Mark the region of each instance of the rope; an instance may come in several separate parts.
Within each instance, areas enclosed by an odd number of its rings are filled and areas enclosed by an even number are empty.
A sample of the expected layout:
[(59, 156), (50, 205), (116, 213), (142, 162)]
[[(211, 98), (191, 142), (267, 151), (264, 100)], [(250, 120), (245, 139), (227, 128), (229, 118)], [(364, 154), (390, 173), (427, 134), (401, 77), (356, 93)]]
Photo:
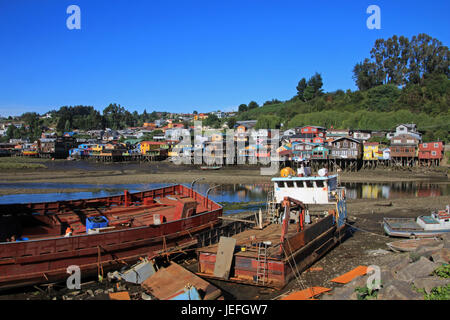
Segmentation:
[[(302, 281), (300, 277), (300, 274), (297, 275), (296, 270), (293, 268), (288, 255), (282, 243), (281, 246), (286, 256), (287, 257), (288, 257), (287, 261), (289, 265), (293, 272), (297, 282), (303, 290), (304, 288), (305, 290), (305, 286)], [(295, 260), (294, 263), (296, 267), (297, 267), (295, 263)], [(297, 270), (298, 272), (298, 269)]]
[(291, 245), (290, 247), (290, 243), (291, 242), (287, 241), (289, 247), (289, 251), (290, 250), (294, 265), (296, 269), (298, 276), (299, 274), (299, 278), (301, 277), (301, 273), (299, 272), (297, 264), (296, 264), (293, 255), (292, 257), (293, 251)]
[(369, 231), (359, 228), (349, 224), (350, 223), (345, 222), (343, 223), (349, 226), (354, 229), (368, 233), (379, 237), (391, 239), (389, 238), (391, 237), (383, 235)]

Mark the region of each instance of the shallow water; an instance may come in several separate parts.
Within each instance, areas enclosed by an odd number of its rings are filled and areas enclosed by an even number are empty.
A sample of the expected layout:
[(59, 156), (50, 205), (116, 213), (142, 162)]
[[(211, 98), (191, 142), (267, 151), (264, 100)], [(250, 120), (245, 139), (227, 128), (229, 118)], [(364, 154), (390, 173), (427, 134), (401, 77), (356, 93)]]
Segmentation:
[[(6, 195), (0, 196), (0, 204), (12, 203), (40, 202), (100, 197), (121, 194), (125, 190), (132, 192), (142, 191), (167, 186), (174, 184), (155, 183), (141, 184), (79, 184), (57, 183), (0, 183), (0, 189), (34, 189), (38, 190), (47, 189), (92, 189), (92, 191), (73, 192), (22, 194)], [(409, 197), (430, 197), (450, 194), (450, 184), (441, 184), (430, 182), (399, 182), (395, 183), (343, 183), (347, 190), (347, 199), (393, 199)], [(264, 183), (259, 184), (225, 184), (210, 191), (209, 195), (216, 202), (232, 203), (243, 202), (265, 202), (267, 197), (267, 193), (270, 188), (270, 184)], [(195, 191), (205, 194), (212, 185), (199, 183), (194, 186)], [(190, 183), (185, 185), (190, 187)]]

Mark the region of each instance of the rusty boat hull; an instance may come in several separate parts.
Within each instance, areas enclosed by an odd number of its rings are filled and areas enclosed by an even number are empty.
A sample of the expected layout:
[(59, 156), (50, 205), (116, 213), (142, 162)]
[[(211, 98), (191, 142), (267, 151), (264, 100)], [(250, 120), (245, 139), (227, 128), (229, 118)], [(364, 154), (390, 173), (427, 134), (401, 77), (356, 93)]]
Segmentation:
[[(21, 235), (26, 237), (27, 241), (0, 242), (0, 290), (37, 284), (65, 281), (70, 275), (67, 271), (68, 267), (74, 265), (80, 268), (82, 278), (105, 273), (110, 269), (119, 268), (133, 263), (145, 256), (151, 257), (176, 251), (196, 244), (198, 234), (221, 224), (222, 206), (182, 185), (176, 185), (142, 192), (130, 193), (125, 191), (124, 195), (91, 199), (39, 203), (0, 205), (0, 225), (3, 239), (12, 222), (22, 221)], [(100, 215), (109, 217), (111, 225), (95, 233), (88, 233), (82, 219), (88, 217), (94, 217)], [(65, 238), (63, 232), (67, 226), (74, 227), (74, 234)], [(36, 225), (28, 226), (30, 218)]]

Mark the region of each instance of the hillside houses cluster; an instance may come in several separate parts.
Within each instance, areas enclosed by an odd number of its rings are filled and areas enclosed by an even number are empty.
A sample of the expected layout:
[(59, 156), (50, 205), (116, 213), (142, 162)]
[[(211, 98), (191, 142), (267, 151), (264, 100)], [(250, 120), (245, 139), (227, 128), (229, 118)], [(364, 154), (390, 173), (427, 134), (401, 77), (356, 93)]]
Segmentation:
[[(132, 127), (121, 130), (98, 130), (66, 132), (62, 137), (57, 137), (55, 131), (44, 132), (39, 140), (34, 142), (24, 141), (12, 141), (8, 144), (0, 144), (0, 154), (8, 149), (17, 154), (57, 158), (83, 158), (109, 156), (111, 160), (126, 160), (127, 157), (132, 160), (139, 156), (149, 157), (154, 161), (182, 155), (194, 155), (198, 150), (214, 157), (224, 157), (216, 163), (225, 163), (224, 159), (231, 156), (234, 163), (256, 163), (255, 158), (261, 163), (268, 163), (276, 158), (280, 161), (332, 161), (357, 163), (362, 166), (376, 162), (388, 163), (394, 165), (439, 165), (444, 155), (444, 144), (440, 141), (424, 142), (415, 124), (400, 124), (391, 132), (363, 130), (348, 130), (310, 126), (292, 128), (279, 132), (279, 144), (272, 150), (273, 130), (263, 129), (255, 130), (257, 120), (237, 121), (232, 136), (227, 136), (226, 130), (216, 130), (202, 126), (202, 136), (195, 136), (195, 126), (186, 127), (176, 119), (167, 119), (163, 121), (159, 120), (149, 123), (144, 123), (142, 127)], [(227, 154), (227, 144), (233, 143), (236, 147), (234, 155)], [(373, 142), (374, 138), (386, 138), (389, 144)], [(200, 121), (209, 115), (200, 113), (193, 116)], [(189, 136), (188, 141), (182, 140)]]
[[(438, 166), (444, 155), (444, 145), (442, 141), (426, 142), (422, 142), (422, 135), (417, 129), (416, 124), (399, 124), (393, 132), (386, 132), (363, 130), (337, 130), (314, 126), (307, 126), (300, 128), (291, 129), (284, 133), (284, 144), (280, 149), (279, 154), (290, 159), (299, 160), (352, 160), (365, 162), (378, 161), (389, 161), (395, 165), (433, 164)], [(390, 143), (384, 144), (377, 142), (370, 142), (371, 138), (377, 138), (381, 138), (385, 137)]]

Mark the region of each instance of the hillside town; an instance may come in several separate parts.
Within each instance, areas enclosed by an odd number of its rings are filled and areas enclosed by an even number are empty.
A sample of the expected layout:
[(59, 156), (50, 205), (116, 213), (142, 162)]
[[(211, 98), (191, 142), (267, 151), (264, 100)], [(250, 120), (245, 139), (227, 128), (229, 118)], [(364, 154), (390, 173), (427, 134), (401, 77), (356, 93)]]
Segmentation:
[[(382, 166), (439, 166), (444, 156), (445, 144), (441, 141), (423, 141), (420, 129), (414, 124), (401, 124), (389, 131), (326, 128), (318, 126), (309, 126), (286, 128), (280, 130), (256, 129), (257, 120), (235, 121), (225, 121), (235, 114), (232, 112), (219, 112), (171, 115), (172, 117), (143, 123), (141, 127), (129, 127), (122, 130), (75, 130), (58, 135), (55, 128), (46, 128), (42, 132), (41, 137), (35, 141), (24, 139), (12, 139), (0, 144), (0, 155), (5, 156), (14, 156), (77, 160), (86, 159), (104, 162), (143, 161), (157, 161), (184, 156), (192, 156), (197, 152), (210, 155), (215, 165), (249, 164), (267, 164), (274, 160), (290, 165), (305, 161), (314, 167), (326, 166), (336, 169), (355, 171), (364, 168), (372, 168)], [(0, 124), (0, 135), (5, 136), (9, 126), (14, 126), (19, 129), (26, 125), (22, 122), (4, 121)], [(221, 128), (215, 128), (201, 123), (212, 115), (225, 120)], [(237, 145), (237, 151), (227, 155), (227, 140), (232, 139), (232, 146)], [(49, 117), (48, 113), (42, 117)]]

